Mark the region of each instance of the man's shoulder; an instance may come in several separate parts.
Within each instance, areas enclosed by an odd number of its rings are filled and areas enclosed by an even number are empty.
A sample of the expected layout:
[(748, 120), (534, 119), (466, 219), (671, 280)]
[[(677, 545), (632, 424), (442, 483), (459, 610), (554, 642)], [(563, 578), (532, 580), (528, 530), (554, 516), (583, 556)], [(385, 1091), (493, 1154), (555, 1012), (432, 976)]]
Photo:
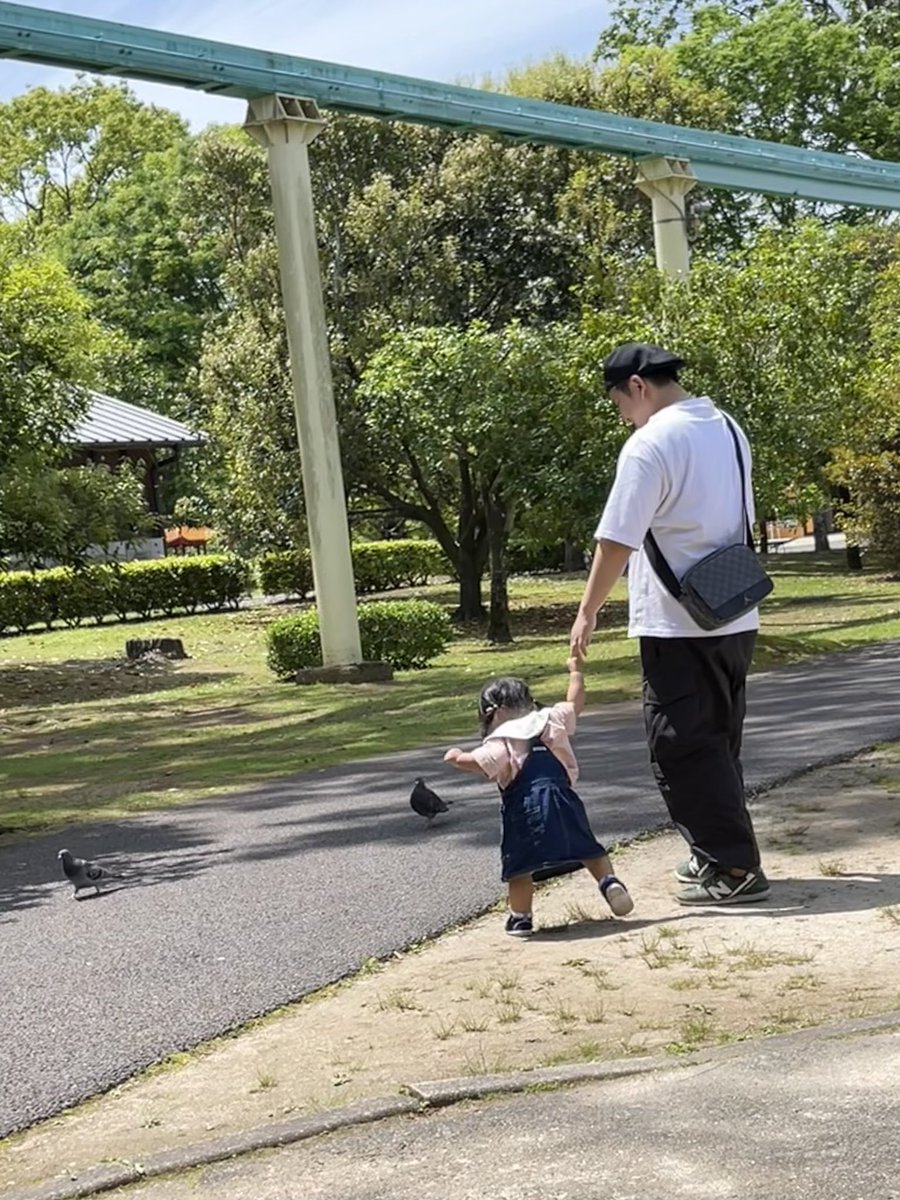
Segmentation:
[(661, 439), (649, 424), (633, 431), (624, 444), (621, 453), (622, 457), (649, 458), (656, 458), (657, 449)]
[(683, 438), (689, 427), (684, 414), (676, 411), (674, 407), (662, 410), (643, 426), (633, 432), (626, 445), (629, 453), (635, 456), (655, 459), (666, 458), (671, 447)]

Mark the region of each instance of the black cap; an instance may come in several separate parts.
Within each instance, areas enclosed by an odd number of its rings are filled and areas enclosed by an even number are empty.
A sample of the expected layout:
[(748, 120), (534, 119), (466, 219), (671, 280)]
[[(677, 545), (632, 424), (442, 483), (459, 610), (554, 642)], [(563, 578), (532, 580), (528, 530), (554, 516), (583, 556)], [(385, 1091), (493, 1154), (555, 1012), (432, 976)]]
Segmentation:
[(662, 348), (648, 343), (628, 343), (617, 348), (603, 362), (605, 388), (608, 390), (617, 386), (634, 375), (645, 376), (666, 370), (677, 371), (685, 366), (684, 360)]

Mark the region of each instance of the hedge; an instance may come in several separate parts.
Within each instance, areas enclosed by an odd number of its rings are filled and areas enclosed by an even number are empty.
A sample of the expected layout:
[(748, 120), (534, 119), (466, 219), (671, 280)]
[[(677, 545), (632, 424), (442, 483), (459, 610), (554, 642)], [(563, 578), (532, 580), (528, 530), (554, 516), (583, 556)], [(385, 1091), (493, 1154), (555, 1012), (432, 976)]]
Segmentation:
[(407, 587), (424, 586), (432, 575), (449, 570), (449, 565), (438, 543), (430, 540), (397, 540), (353, 544), (352, 550), (354, 577), (358, 594)]
[[(396, 588), (422, 586), (436, 573), (450, 571), (440, 546), (432, 540), (403, 540), (355, 543), (352, 547), (353, 568), (357, 594), (391, 590)], [(290, 550), (266, 553), (257, 561), (257, 569), (260, 588), (265, 595), (286, 595), (303, 597), (314, 588), (309, 550)]]
[[(451, 636), (451, 626), (448, 614), (440, 605), (427, 601), (367, 601), (357, 607), (363, 656), (366, 661), (387, 661), (396, 669), (424, 668), (434, 658), (445, 650)], [(301, 669), (323, 665), (317, 610), (311, 609), (298, 615), (275, 620), (266, 630), (268, 666), (279, 678), (288, 678)]]
[(217, 610), (237, 606), (241, 598), (250, 591), (251, 577), (248, 565), (236, 557), (210, 555), (187, 558), (174, 558), (118, 564), (96, 564), (79, 571), (68, 568), (0, 574), (0, 633), (12, 630), (23, 632), (35, 625), (53, 626), (57, 621), (73, 627), (90, 618), (99, 623), (111, 616), (124, 620), (129, 614), (145, 618), (157, 613), (168, 615), (186, 611), (192, 613), (201, 608)]
[(265, 553), (256, 561), (256, 571), (259, 588), (265, 596), (285, 595), (303, 598), (313, 589), (313, 578), (310, 554), (308, 550), (288, 550)]

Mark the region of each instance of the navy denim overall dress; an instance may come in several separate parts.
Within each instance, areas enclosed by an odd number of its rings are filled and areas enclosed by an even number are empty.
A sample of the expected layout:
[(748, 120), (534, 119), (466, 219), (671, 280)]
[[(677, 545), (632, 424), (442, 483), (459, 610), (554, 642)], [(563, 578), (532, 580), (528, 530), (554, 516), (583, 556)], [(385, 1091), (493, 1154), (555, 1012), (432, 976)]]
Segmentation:
[(520, 876), (538, 873), (543, 878), (577, 869), (583, 861), (605, 855), (606, 851), (592, 833), (582, 801), (572, 787), (566, 769), (539, 737), (531, 739), (529, 751), (519, 775), (501, 793), (501, 812), (502, 834), (501, 852), (503, 881)]

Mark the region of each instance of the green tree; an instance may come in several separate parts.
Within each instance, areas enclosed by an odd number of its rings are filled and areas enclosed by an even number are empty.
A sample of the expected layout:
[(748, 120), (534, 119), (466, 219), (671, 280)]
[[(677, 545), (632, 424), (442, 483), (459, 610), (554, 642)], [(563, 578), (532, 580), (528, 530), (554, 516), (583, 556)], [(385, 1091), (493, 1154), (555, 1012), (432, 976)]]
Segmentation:
[(491, 597), (488, 637), (495, 642), (510, 640), (505, 556), (509, 535), (525, 514), (567, 531), (578, 521), (585, 474), (594, 486), (612, 471), (617, 441), (615, 413), (602, 401), (596, 361), (587, 355), (577, 329), (555, 326), (538, 329), (515, 324), (493, 331), (482, 321), (463, 329), (444, 327), (415, 329), (390, 337), (372, 357), (364, 373), (360, 399), (361, 428), (372, 455), (368, 489), (402, 516), (427, 526), (444, 549), (460, 581), (459, 619), (470, 619), (481, 614), (480, 578), (484, 565), (490, 561)]
[(114, 542), (130, 544), (150, 531), (153, 525), (144, 500), (142, 481), (128, 465), (114, 471), (106, 466), (60, 467), (40, 455), (26, 454), (18, 469), (0, 480), (0, 511), (3, 521), (0, 537), (0, 555), (14, 557), (33, 568), (49, 562), (79, 568), (89, 561), (92, 547), (102, 547)]
[(59, 468), (64, 455), (63, 437), (85, 409), (86, 387), (95, 382), (115, 344), (89, 315), (87, 302), (60, 264), (30, 247), (20, 228), (0, 226), (0, 491), (0, 555), (18, 555), (32, 562), (47, 556), (67, 563), (82, 559), (86, 546), (110, 529), (130, 528), (136, 521), (132, 486), (125, 477), (108, 479), (100, 472)]
[(889, 256), (893, 235), (880, 229), (868, 233), (840, 227), (830, 230), (811, 220), (792, 230), (765, 232), (745, 254), (724, 260), (696, 259), (689, 281), (666, 281), (654, 269), (632, 273), (621, 282), (618, 308), (585, 317), (600, 354), (618, 341), (647, 339), (669, 345), (683, 354), (690, 367), (684, 381), (696, 393), (710, 395), (746, 427), (753, 449), (757, 506), (761, 517), (781, 511), (815, 493), (822, 503), (829, 491), (828, 466), (833, 448), (855, 434), (865, 402), (862, 388), (872, 351), (867, 313), (880, 270)]
[(0, 225), (0, 436), (0, 474), (13, 470), (17, 456), (28, 450), (56, 447), (63, 433), (83, 411), (86, 396), (74, 385), (94, 383), (112, 344), (89, 315), (88, 305), (60, 263), (29, 248), (19, 229)]
[(185, 138), (186, 126), (176, 113), (139, 102), (127, 86), (82, 79), (71, 87), (54, 91), (38, 86), (0, 105), (0, 206), (9, 214), (27, 219), (36, 230), (46, 224), (56, 228), (77, 213), (102, 202), (111, 188), (142, 163), (147, 153), (164, 150)]
[(880, 274), (868, 313), (871, 332), (870, 349), (860, 377), (863, 404), (834, 452), (829, 474), (841, 494), (845, 529), (850, 539), (865, 546), (871, 554), (894, 570), (900, 570), (900, 244), (896, 244), (893, 260)]
[(197, 228), (190, 214), (188, 185), (196, 170), (189, 144), (184, 140), (166, 149), (148, 152), (125, 177), (111, 184), (102, 199), (88, 207), (77, 208), (53, 239), (54, 247), (91, 302), (92, 312), (104, 325), (125, 335), (131, 349), (111, 386), (124, 398), (150, 402), (167, 410), (172, 408), (198, 358), (204, 327), (225, 303), (219, 282), (223, 267), (212, 235)]
[[(900, 158), (900, 8), (891, 0), (737, 0), (733, 3), (711, 3), (707, 0), (619, 0), (598, 45), (598, 56), (608, 62), (636, 50), (671, 48), (684, 79), (726, 93), (733, 101), (732, 121), (726, 129), (756, 137), (839, 152), (858, 152), (890, 159)], [(789, 219), (795, 210), (788, 204), (781, 212)]]
[(199, 374), (198, 394), (203, 407), (203, 425), (212, 438), (199, 463), (193, 487), (208, 499), (217, 529), (229, 546), (246, 555), (304, 542), (305, 524), (301, 466), (294, 418), (286, 336), (280, 307), (272, 293), (277, 286), (277, 265), (273, 246), (265, 245), (248, 254), (244, 270), (244, 288), (250, 288), (252, 278), (269, 300), (267, 309), (260, 303), (238, 306), (205, 343)]
[(179, 398), (197, 358), (204, 324), (224, 303), (218, 282), (223, 267), (213, 235), (194, 220), (192, 184), (198, 174), (196, 144), (178, 115), (138, 101), (127, 86), (84, 80), (57, 92), (38, 87), (0, 106), (0, 210), (37, 244), (62, 261), (88, 297), (97, 320), (121, 335), (117, 356), (108, 362), (104, 386), (125, 398), (170, 410), (184, 408)]

